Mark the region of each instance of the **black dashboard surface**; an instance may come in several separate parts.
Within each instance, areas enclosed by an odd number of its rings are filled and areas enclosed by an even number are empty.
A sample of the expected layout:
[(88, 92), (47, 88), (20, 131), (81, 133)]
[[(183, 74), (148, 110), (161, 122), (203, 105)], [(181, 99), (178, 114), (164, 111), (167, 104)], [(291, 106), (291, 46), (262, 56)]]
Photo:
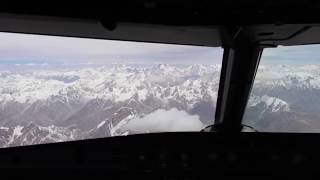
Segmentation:
[(191, 175), (232, 174), (287, 173), (302, 173), (308, 171), (308, 173), (317, 172), (318, 168), (314, 165), (320, 160), (319, 134), (259, 133), (242, 133), (230, 134), (189, 132), (191, 133), (167, 133), (136, 135), (67, 142), (40, 145), (6, 148), (0, 149), (0, 167), (13, 168), (26, 167), (49, 168), (104, 168), (103, 172), (108, 172), (120, 175), (125, 172), (149, 174), (160, 173)]

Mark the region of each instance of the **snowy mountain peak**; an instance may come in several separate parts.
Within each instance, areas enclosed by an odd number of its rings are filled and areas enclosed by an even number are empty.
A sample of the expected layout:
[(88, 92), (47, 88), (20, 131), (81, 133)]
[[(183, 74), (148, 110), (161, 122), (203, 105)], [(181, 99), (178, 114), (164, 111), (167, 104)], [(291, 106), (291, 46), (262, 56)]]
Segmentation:
[(158, 69), (165, 70), (169, 68), (172, 68), (172, 66), (168, 64), (158, 64), (157, 67)]
[(253, 107), (258, 105), (261, 104), (265, 105), (267, 107), (264, 109), (268, 110), (268, 109), (272, 112), (277, 112), (281, 110), (282, 111), (290, 111), (290, 107), (289, 107), (288, 103), (280, 99), (275, 97), (272, 97), (265, 95), (261, 96), (251, 96), (249, 100), (248, 105), (249, 107)]
[(114, 64), (112, 68), (109, 70), (112, 72), (125, 72), (131, 70), (132, 70), (132, 68), (124, 64)]

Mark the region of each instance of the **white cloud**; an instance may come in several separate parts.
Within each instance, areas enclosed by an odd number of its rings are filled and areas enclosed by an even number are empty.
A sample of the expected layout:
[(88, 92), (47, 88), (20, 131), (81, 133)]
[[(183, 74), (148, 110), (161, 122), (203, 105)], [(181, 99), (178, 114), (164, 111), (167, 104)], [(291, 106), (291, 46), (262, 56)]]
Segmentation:
[(147, 115), (141, 119), (134, 119), (130, 121), (120, 129), (124, 131), (130, 130), (128, 131), (135, 133), (141, 133), (164, 132), (177, 132), (199, 131), (204, 128), (204, 124), (199, 120), (199, 116), (195, 115), (190, 115), (184, 111), (180, 111), (174, 108), (168, 111), (161, 109), (156, 111), (152, 113)]

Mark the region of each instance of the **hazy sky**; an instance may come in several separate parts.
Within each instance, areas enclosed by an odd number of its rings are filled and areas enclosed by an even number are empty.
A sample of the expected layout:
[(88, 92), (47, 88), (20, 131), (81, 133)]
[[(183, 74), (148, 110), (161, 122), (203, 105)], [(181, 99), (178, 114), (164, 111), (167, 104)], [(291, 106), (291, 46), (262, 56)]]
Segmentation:
[[(178, 64), (193, 64), (197, 63), (206, 64), (214, 64), (221, 63), (223, 51), (223, 49), (219, 48), (195, 46), (175, 45), (151, 43), (146, 43), (122, 41), (102, 40), (82, 38), (61, 37), (11, 33), (4, 33), (0, 32), (0, 65), (39, 64), (85, 64), (89, 63), (96, 64), (124, 63), (141, 64), (157, 64), (161, 63)], [(265, 49), (262, 58), (261, 63), (298, 64), (318, 64), (320, 61), (320, 45), (304, 45), (299, 46), (271, 48)]]
[(280, 46), (276, 48), (271, 48), (265, 49), (262, 56), (261, 63), (269, 63), (274, 64), (272, 63), (285, 64), (294, 64), (298, 65), (309, 64), (319, 64), (320, 62), (320, 45), (302, 45), (300, 46)]
[(122, 41), (100, 40), (95, 39), (77, 38), (50, 36), (34, 35), (10, 33), (0, 33), (0, 64), (30, 64), (34, 63), (37, 64), (46, 63), (50, 64), (77, 63), (106, 63), (136, 63), (138, 64), (153, 63), (192, 64), (197, 63), (212, 64), (221, 63), (222, 55), (222, 48), (218, 48), (194, 46), (172, 45), (167, 44), (145, 43)]

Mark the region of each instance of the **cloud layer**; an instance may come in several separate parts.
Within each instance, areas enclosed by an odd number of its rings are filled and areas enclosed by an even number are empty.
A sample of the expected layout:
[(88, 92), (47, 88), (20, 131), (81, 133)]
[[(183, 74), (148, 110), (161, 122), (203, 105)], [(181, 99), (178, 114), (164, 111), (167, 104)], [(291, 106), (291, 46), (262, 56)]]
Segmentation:
[(161, 109), (157, 110), (154, 112), (145, 116), (144, 118), (140, 119), (134, 119), (130, 121), (120, 129), (124, 131), (130, 130), (128, 131), (135, 133), (141, 133), (164, 132), (182, 132), (195, 131), (199, 131), (204, 128), (204, 124), (199, 120), (199, 116), (189, 114), (184, 111), (180, 111), (174, 108), (168, 111)]

